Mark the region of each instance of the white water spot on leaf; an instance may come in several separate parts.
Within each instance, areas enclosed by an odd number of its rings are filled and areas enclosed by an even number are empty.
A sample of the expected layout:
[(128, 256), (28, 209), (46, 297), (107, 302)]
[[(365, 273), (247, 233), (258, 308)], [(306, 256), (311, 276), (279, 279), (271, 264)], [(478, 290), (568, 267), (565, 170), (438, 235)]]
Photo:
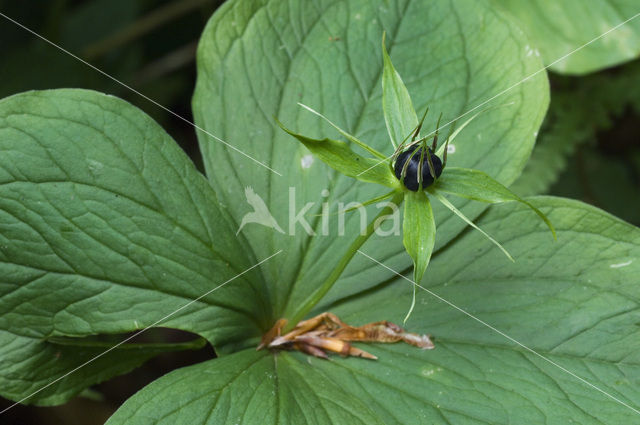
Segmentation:
[(620, 263), (615, 264), (611, 264), (610, 267), (611, 268), (620, 268), (625, 267), (629, 265), (634, 261), (632, 260), (628, 260), (628, 261)]
[(306, 154), (308, 155), (304, 155), (301, 159), (301, 166), (303, 169), (307, 169), (310, 168), (314, 160), (313, 156), (310, 154)]
[(433, 368), (427, 367), (423, 367), (421, 370), (421, 374), (426, 377), (428, 377), (433, 375), (436, 373), (441, 372), (444, 370), (440, 367)]
[(421, 374), (426, 377), (432, 376), (433, 375), (437, 372), (441, 372), (442, 370), (443, 369), (439, 367), (437, 368), (433, 368), (425, 367), (421, 369)]
[(447, 147), (447, 154), (452, 154), (456, 152), (456, 146), (453, 144), (449, 144)]
[(359, 13), (355, 14), (354, 18), (355, 20), (359, 20), (361, 19), (361, 15), (362, 14)]
[(532, 56), (534, 54), (534, 50), (528, 45), (526, 45), (525, 48), (525, 52), (527, 57)]
[(100, 174), (101, 174), (102, 171), (105, 165), (100, 162), (94, 160), (88, 159), (87, 164), (88, 162), (88, 168), (91, 173), (96, 176)]

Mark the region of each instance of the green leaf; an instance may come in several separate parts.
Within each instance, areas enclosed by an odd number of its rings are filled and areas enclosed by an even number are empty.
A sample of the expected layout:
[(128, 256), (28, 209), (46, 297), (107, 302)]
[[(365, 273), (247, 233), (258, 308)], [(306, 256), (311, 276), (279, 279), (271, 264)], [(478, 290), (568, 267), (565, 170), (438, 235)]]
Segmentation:
[[(531, 203), (544, 211), (556, 225), (559, 240), (552, 243), (546, 230), (530, 219), (529, 209), (516, 203), (492, 207), (477, 223), (504, 243), (519, 261), (510, 263), (477, 232), (467, 232), (447, 250), (434, 254), (422, 286), (634, 408), (640, 407), (640, 388), (637, 383), (640, 372), (640, 338), (637, 276), (640, 271), (640, 230), (602, 211), (578, 202), (556, 198), (535, 198)], [(378, 361), (366, 362), (359, 359), (313, 363), (316, 368), (373, 409), (385, 423), (447, 424), (490, 423), (608, 424), (628, 422), (637, 416), (633, 411), (421, 289), (414, 312), (406, 327), (409, 331), (432, 334), (436, 349), (424, 351), (402, 345), (366, 345), (361, 347), (379, 357)], [(413, 284), (401, 278), (379, 286), (363, 296), (327, 306), (349, 324), (361, 324), (381, 319), (401, 321)], [(378, 273), (386, 269), (369, 260)]]
[(277, 355), (251, 350), (245, 350), (223, 358), (202, 363), (175, 371), (157, 380), (129, 399), (108, 421), (107, 425), (165, 424), (186, 423), (217, 424), (229, 423), (262, 424), (383, 424), (372, 407), (366, 405), (326, 377), (316, 366), (322, 361), (295, 354), (283, 353)]
[(389, 165), (389, 161), (372, 158), (362, 157), (351, 150), (347, 143), (340, 141), (325, 138), (321, 140), (317, 139), (313, 139), (294, 132), (288, 129), (279, 121), (277, 121), (278, 125), (286, 132), (297, 139), (308, 148), (313, 155), (342, 174), (362, 181), (375, 183), (396, 189), (400, 189), (400, 183), (391, 170)]
[(515, 201), (522, 203), (532, 209), (545, 223), (551, 231), (555, 240), (556, 234), (554, 227), (546, 216), (539, 210), (527, 201), (521, 198), (512, 192), (507, 188), (482, 171), (453, 167), (449, 167), (437, 181), (431, 189), (432, 190), (451, 194), (465, 198), (488, 203), (497, 203)]
[[(311, 106), (341, 128), (386, 155), (392, 154), (381, 105), (383, 68), (381, 37), (386, 30), (387, 47), (418, 111), (433, 107), (422, 128), (432, 131), (440, 111), (445, 124), (542, 68), (541, 59), (524, 53), (528, 41), (517, 26), (484, 2), (465, 0), (442, 2), (343, 0), (319, 0), (311, 8), (304, 2), (243, 0), (226, 2), (213, 16), (204, 31), (198, 50), (198, 77), (192, 105), (196, 124), (284, 175), (280, 177), (199, 131), (198, 135), (207, 174), (221, 204), (226, 205), (239, 226), (242, 217), (253, 210), (241, 193), (250, 185), (286, 234), (253, 223), (244, 227), (241, 233), (249, 239), (254, 258), (265, 258), (283, 248), (282, 257), (263, 266), (269, 301), (277, 316), (295, 310), (299, 303), (325, 280), (349, 246), (346, 236), (360, 233), (360, 213), (346, 215), (342, 234), (337, 220), (330, 219), (327, 233), (323, 232), (322, 203), (327, 202), (333, 218), (340, 205), (383, 195), (385, 188), (356, 181), (333, 170), (312, 156), (303, 145), (294, 143), (273, 121), (275, 115), (295, 132), (319, 140), (336, 133), (333, 127), (298, 106), (298, 102)], [(450, 165), (484, 170), (507, 186), (519, 175), (528, 158), (548, 102), (548, 85), (544, 71), (495, 98), (496, 104), (514, 103), (510, 107), (490, 110), (471, 122), (457, 137), (448, 160)], [(372, 271), (367, 259), (356, 256), (328, 296), (334, 299), (370, 288), (391, 277), (390, 272)], [(387, 237), (373, 236), (364, 247), (377, 258), (390, 260), (395, 268), (405, 269), (411, 265), (400, 236)], [(439, 204), (433, 206), (438, 225), (437, 251), (468, 226)], [(473, 220), (488, 206), (470, 201), (454, 202), (455, 206)], [(311, 236), (298, 221), (288, 229), (292, 203), (296, 214), (309, 204), (305, 219), (317, 236)], [(367, 208), (368, 218), (374, 217), (378, 210), (373, 205)], [(330, 196), (321, 196), (326, 188)]]
[(586, 2), (579, 0), (568, 0), (552, 2), (541, 0), (522, 1), (518, 0), (493, 0), (494, 4), (508, 12), (518, 20), (531, 39), (533, 44), (526, 46), (525, 54), (530, 55), (542, 55), (544, 62), (557, 72), (578, 75), (592, 72), (628, 61), (640, 56), (640, 20), (638, 2), (634, 0), (593, 0)]
[[(378, 357), (377, 361), (350, 358), (327, 361), (284, 352), (276, 354), (248, 350), (169, 373), (134, 395), (113, 416), (108, 425), (189, 422), (208, 424), (225, 423), (323, 424), (342, 423), (459, 424), (564, 423), (598, 424), (627, 423), (636, 413), (550, 363), (421, 289), (416, 308), (406, 328), (415, 332), (428, 332), (435, 337), (436, 348), (426, 351), (402, 344), (357, 344)], [(634, 408), (640, 404), (640, 387), (635, 383), (640, 375), (639, 289), (635, 278), (640, 272), (640, 230), (583, 203), (555, 198), (537, 198), (532, 201), (556, 223), (559, 235), (558, 242), (551, 242), (546, 231), (527, 219), (530, 210), (516, 203), (490, 208), (478, 223), (500, 239), (521, 261), (509, 263), (477, 232), (467, 232), (454, 243), (455, 247), (434, 255), (422, 286)], [(400, 321), (413, 285), (400, 277), (357, 297), (346, 299), (330, 308), (348, 323), (358, 325), (384, 318)], [(368, 259), (375, 272), (384, 268)]]
[[(145, 114), (120, 99), (80, 89), (23, 93), (0, 101), (0, 273), (3, 277), (0, 283), (0, 394), (14, 400), (28, 395), (41, 385), (75, 368), (97, 352), (95, 348), (82, 350), (55, 346), (45, 340), (52, 337), (126, 333), (157, 324), (199, 334), (224, 352), (226, 344), (252, 344), (272, 323), (270, 307), (260, 295), (265, 289), (257, 269), (248, 270), (259, 261), (251, 257), (245, 241), (234, 236), (237, 229), (207, 182), (173, 140)], [(148, 358), (150, 353), (140, 352), (122, 365), (105, 366), (106, 361), (123, 358), (118, 352), (88, 365), (25, 402), (48, 404), (62, 402), (87, 386), (127, 370)], [(176, 312), (180, 308), (227, 281), (229, 285)]]
[[(404, 208), (403, 229), (403, 244), (414, 262), (413, 275), (415, 284), (420, 283), (429, 263), (433, 250), (435, 244), (436, 228), (435, 220), (429, 199), (423, 191), (419, 191), (415, 192), (407, 191), (404, 200), (405, 204)], [(411, 306), (404, 320), (406, 322), (414, 307), (415, 303), (415, 286)]]
[(418, 120), (408, 91), (399, 74), (395, 69), (387, 52), (385, 44), (385, 37), (383, 34), (382, 43), (383, 61), (384, 65), (382, 79), (382, 106), (386, 125), (388, 133), (394, 148), (397, 148), (418, 125)]

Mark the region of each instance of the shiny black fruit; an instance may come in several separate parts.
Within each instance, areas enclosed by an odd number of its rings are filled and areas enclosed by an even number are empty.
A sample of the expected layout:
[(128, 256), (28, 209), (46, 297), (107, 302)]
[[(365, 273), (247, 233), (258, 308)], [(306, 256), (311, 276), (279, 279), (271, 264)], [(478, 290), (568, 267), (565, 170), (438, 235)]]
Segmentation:
[[(420, 161), (422, 148), (413, 148), (401, 153), (396, 160), (394, 167), (394, 171), (397, 178), (401, 178), (403, 168), (406, 162), (409, 161), (403, 182), (405, 186), (412, 191), (417, 191), (419, 187), (418, 176), (418, 165)], [(441, 159), (433, 153), (431, 149), (427, 147), (427, 151), (424, 153), (422, 169), (422, 189), (432, 185), (435, 180), (431, 174), (427, 155), (430, 155), (436, 178), (440, 176), (443, 168)]]

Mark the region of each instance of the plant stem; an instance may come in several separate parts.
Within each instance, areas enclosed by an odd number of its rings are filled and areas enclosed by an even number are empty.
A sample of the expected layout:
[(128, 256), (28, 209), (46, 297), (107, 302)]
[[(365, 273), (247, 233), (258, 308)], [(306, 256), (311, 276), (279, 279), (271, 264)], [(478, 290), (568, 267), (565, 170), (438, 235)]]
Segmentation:
[[(341, 275), (358, 250), (369, 238), (381, 224), (378, 219), (394, 212), (393, 207), (387, 206), (380, 211), (380, 212), (367, 226), (365, 233), (358, 236), (349, 247), (347, 251), (337, 264), (330, 275), (327, 278), (302, 304), (293, 315), (283, 330), (283, 334), (290, 330), (311, 311), (316, 304), (327, 294)], [(397, 206), (402, 202), (404, 196), (404, 192), (396, 192), (390, 202)]]
[(108, 37), (86, 47), (81, 56), (88, 60), (95, 59), (150, 32), (163, 25), (211, 1), (212, 0), (184, 0), (170, 3), (153, 11), (147, 15), (141, 18)]

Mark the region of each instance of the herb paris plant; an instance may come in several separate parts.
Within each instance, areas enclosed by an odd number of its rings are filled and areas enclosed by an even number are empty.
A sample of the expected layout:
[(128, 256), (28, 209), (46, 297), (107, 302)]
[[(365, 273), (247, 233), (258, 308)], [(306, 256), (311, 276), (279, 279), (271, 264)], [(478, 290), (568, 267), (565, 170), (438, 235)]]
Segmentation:
[[(318, 139), (329, 127), (296, 106), (296, 102), (312, 105), (380, 152), (388, 145), (381, 103), (382, 60), (378, 36), (386, 30), (394, 60), (414, 98), (443, 110), (445, 123), (542, 68), (539, 57), (526, 55), (530, 42), (513, 22), (483, 1), (321, 0), (311, 2), (246, 0), (227, 2), (210, 20), (198, 48), (198, 79), (192, 108), (198, 125), (285, 174), (281, 177), (199, 133), (207, 178), (199, 174), (170, 137), (142, 112), (120, 100), (94, 92), (69, 90), (26, 93), (0, 101), (0, 254), (0, 392), (15, 401), (81, 365), (97, 352), (59, 344), (61, 335), (84, 343), (87, 336), (135, 331), (154, 322), (282, 249), (281, 253), (161, 324), (199, 334), (215, 347), (219, 358), (171, 372), (136, 393), (109, 419), (109, 425), (156, 423), (378, 424), (387, 423), (628, 423), (633, 411), (422, 291), (407, 327), (435, 334), (438, 348), (427, 352), (403, 345), (367, 346), (378, 362), (349, 359), (321, 361), (293, 352), (254, 351), (260, 337), (279, 317), (293, 318), (333, 271), (353, 241), (332, 228), (328, 237), (300, 232), (285, 234), (250, 224), (236, 237), (240, 219), (249, 209), (242, 194), (251, 185), (280, 224), (287, 222), (289, 198), (299, 207), (313, 202), (309, 217), (321, 210), (322, 190), (327, 189), (331, 203), (378, 197), (390, 190), (375, 184), (363, 184), (308, 159), (309, 151), (273, 125), (273, 115)], [(640, 333), (638, 326), (640, 231), (597, 209), (563, 198), (531, 198), (555, 225), (559, 242), (551, 244), (548, 233), (518, 202), (495, 207), (453, 198), (450, 203), (496, 238), (519, 260), (513, 264), (443, 205), (432, 203), (439, 234), (422, 285), (633, 407), (639, 405)], [(504, 102), (514, 106), (490, 111), (458, 135), (449, 164), (489, 173), (506, 187), (514, 181), (527, 161), (549, 97), (544, 71), (504, 95)], [(404, 279), (358, 254), (310, 314), (330, 310), (352, 325), (403, 317), (412, 288)], [(60, 404), (88, 386), (135, 366), (125, 359), (143, 360), (143, 350), (128, 346), (125, 352), (107, 354), (26, 401), (41, 404)], [(411, 262), (398, 237), (372, 235), (360, 250), (400, 274), (410, 272)], [(356, 214), (346, 217), (345, 235), (356, 234), (359, 222)], [(448, 166), (438, 184), (455, 177)], [(400, 185), (388, 169), (389, 185)], [(323, 223), (311, 220), (310, 226), (318, 230)], [(424, 128), (436, 127), (427, 116)]]
[[(500, 248), (509, 259), (513, 261), (511, 255), (494, 239), (484, 232), (443, 196), (444, 193), (489, 203), (517, 201), (531, 208), (547, 225), (556, 239), (555, 230), (549, 220), (540, 210), (511, 192), (504, 186), (481, 171), (461, 168), (450, 169), (441, 177), (446, 166), (448, 145), (479, 113), (474, 115), (462, 124), (459, 129), (454, 131), (455, 122), (440, 154), (436, 155), (440, 118), (434, 132), (420, 138), (420, 134), (428, 108), (419, 123), (409, 93), (400, 76), (393, 66), (385, 45), (385, 35), (382, 40), (383, 71), (382, 80), (382, 103), (385, 121), (391, 142), (395, 149), (394, 154), (388, 157), (337, 126), (323, 115), (306, 106), (301, 106), (324, 119), (350, 141), (377, 157), (368, 159), (353, 152), (345, 142), (328, 139), (315, 139), (293, 132), (277, 121), (282, 129), (296, 138), (316, 156), (340, 173), (363, 181), (377, 183), (394, 189), (385, 197), (393, 197), (394, 201), (404, 201), (403, 243), (414, 264), (414, 282), (419, 284), (426, 270), (435, 245), (436, 225), (429, 198), (423, 191), (425, 190), (468, 224), (474, 227)], [(323, 290), (320, 297), (326, 294), (339, 277), (334, 274), (322, 286)], [(361, 235), (356, 241), (358, 246), (346, 253), (345, 257), (349, 261), (364, 241)], [(415, 305), (416, 289), (414, 285), (412, 301), (404, 321), (408, 319)], [(309, 312), (314, 305), (305, 305), (301, 310), (304, 315)], [(434, 133), (432, 147), (427, 146), (427, 138)], [(443, 155), (442, 162), (439, 155)]]

